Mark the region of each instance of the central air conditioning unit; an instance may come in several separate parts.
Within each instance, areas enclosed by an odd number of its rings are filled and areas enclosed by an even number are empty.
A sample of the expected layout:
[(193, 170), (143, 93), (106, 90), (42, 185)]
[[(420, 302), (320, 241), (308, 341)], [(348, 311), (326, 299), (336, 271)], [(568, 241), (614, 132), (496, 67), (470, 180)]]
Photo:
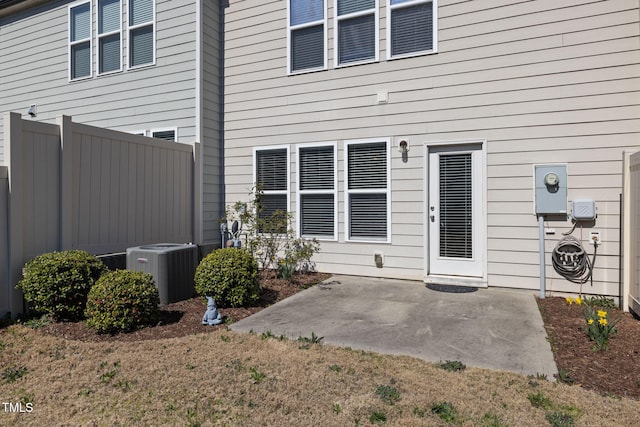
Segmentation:
[(160, 303), (164, 305), (170, 303), (188, 299), (193, 297), (195, 293), (194, 282), (194, 276), (198, 263), (198, 245), (186, 244), (161, 243), (156, 244), (127, 248), (127, 269), (141, 272), (150, 273), (153, 277), (160, 296)]

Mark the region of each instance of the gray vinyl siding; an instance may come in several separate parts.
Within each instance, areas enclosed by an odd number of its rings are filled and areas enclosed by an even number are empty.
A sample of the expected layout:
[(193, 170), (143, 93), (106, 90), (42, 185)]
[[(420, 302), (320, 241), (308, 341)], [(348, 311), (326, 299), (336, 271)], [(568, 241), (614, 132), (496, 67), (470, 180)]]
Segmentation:
[[(70, 115), (77, 122), (124, 131), (146, 130), (171, 127), (178, 127), (177, 138), (179, 142), (189, 143), (195, 141), (195, 121), (196, 17), (195, 2), (188, 0), (156, 0), (156, 65), (127, 71), (123, 49), (123, 71), (96, 77), (96, 47), (94, 35), (94, 78), (69, 82), (68, 77), (68, 1), (57, 1), (0, 19), (0, 111), (15, 111), (25, 115), (30, 104), (37, 104), (37, 120), (51, 123), (60, 115)], [(2, 138), (2, 126), (0, 123), (0, 163), (3, 159)], [(123, 45), (127, 45), (126, 26), (123, 26)]]
[(222, 114), (223, 109), (222, 98), (223, 89), (222, 64), (222, 10), (221, 1), (202, 1), (202, 23), (203, 27), (202, 48), (202, 103), (201, 108), (203, 132), (202, 140), (203, 168), (203, 234), (204, 242), (220, 242), (219, 220), (224, 214), (223, 200), (222, 151)]
[[(225, 93), (225, 167), (227, 203), (245, 198), (252, 181), (252, 147), (327, 141), (338, 141), (339, 199), (339, 241), (322, 243), (322, 252), (316, 258), (320, 270), (340, 273), (421, 279), (425, 271), (425, 143), (468, 140), (486, 141), (487, 200), (486, 263), (488, 285), (532, 289), (539, 288), (538, 222), (533, 212), (533, 165), (537, 163), (568, 163), (569, 199), (595, 198), (599, 215), (593, 228), (602, 234), (603, 244), (598, 250), (593, 287), (586, 283), (583, 292), (618, 295), (622, 150), (640, 148), (640, 48), (638, 0), (599, 1), (571, 0), (510, 1), (490, 0), (479, 2), (439, 0), (438, 54), (386, 61), (386, 7), (380, 6), (380, 62), (343, 68), (334, 68), (333, 1), (328, 1), (328, 70), (287, 76), (286, 1), (232, 1), (226, 12)], [(391, 152), (392, 244), (359, 244), (344, 241), (344, 139), (392, 138), (392, 147), (399, 137), (409, 139), (411, 147), (406, 164), (394, 147)], [(559, 278), (550, 265), (549, 254), (564, 231), (570, 230), (570, 221), (548, 222), (557, 234), (546, 239), (548, 286), (549, 290), (578, 292), (578, 286)], [(373, 252), (384, 251), (385, 263), (382, 269), (374, 268)], [(378, 91), (389, 91), (389, 104), (377, 105), (374, 101)], [(295, 189), (295, 156), (292, 156), (291, 188)], [(295, 208), (296, 193), (292, 190), (291, 209)]]

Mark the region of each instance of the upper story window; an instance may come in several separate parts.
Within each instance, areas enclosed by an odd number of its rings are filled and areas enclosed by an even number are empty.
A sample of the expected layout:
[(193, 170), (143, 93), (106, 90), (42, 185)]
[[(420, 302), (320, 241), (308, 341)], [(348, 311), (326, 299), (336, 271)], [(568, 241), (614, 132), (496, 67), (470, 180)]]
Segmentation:
[(98, 14), (97, 18), (98, 26), (98, 73), (101, 74), (121, 70), (121, 60), (122, 56), (121, 43), (121, 28), (122, 24), (121, 13), (122, 8), (119, 0), (98, 0)]
[[(155, 0), (127, 0), (127, 8), (122, 0), (88, 0), (71, 4), (68, 9), (69, 31), (68, 44), (69, 71), (68, 75), (70, 81), (89, 78), (123, 70), (123, 62), (127, 63), (127, 68), (132, 68), (155, 64)], [(124, 54), (125, 46), (129, 54)], [(94, 74), (94, 67), (98, 70)], [(122, 29), (126, 24), (126, 30)]]
[(326, 7), (325, 0), (288, 0), (288, 72), (292, 73), (326, 68), (326, 22), (325, 13)]
[[(287, 13), (288, 74), (327, 69), (328, 53), (326, 45), (328, 37), (327, 28), (333, 26), (333, 53), (334, 67), (339, 67), (379, 61), (381, 24), (386, 30), (386, 58), (391, 59), (408, 57), (433, 53), (437, 52), (437, 18), (438, 0), (385, 0), (383, 4), (380, 0), (333, 0), (333, 9), (332, 22), (328, 23), (326, 0), (287, 0)], [(380, 8), (385, 9), (384, 18), (380, 17)]]
[(337, 55), (337, 64), (341, 65), (369, 61), (376, 61), (378, 57), (378, 0), (335, 0), (335, 39)]
[(436, 15), (437, 5), (435, 0), (387, 0), (387, 7), (390, 17), (387, 27), (387, 54), (388, 58), (434, 52), (435, 46), (437, 22)]
[(155, 0), (129, 0), (129, 24), (128, 31), (129, 53), (128, 57), (129, 63), (129, 67), (134, 67), (153, 64), (155, 63)]
[(92, 50), (91, 35), (92, 31), (91, 20), (91, 2), (87, 2), (69, 6), (69, 80), (91, 77), (92, 73)]

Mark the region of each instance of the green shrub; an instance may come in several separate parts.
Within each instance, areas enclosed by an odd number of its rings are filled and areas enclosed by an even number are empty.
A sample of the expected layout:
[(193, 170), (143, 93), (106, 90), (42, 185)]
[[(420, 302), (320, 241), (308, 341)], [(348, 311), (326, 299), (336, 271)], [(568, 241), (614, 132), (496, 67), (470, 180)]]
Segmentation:
[(201, 261), (195, 272), (195, 288), (197, 293), (203, 296), (209, 296), (214, 298), (218, 306), (225, 307), (231, 306), (236, 307), (245, 305), (256, 301), (259, 297), (259, 290), (258, 265), (254, 258), (245, 250), (233, 248), (224, 248), (212, 252)]
[(86, 309), (87, 325), (101, 333), (109, 333), (126, 332), (157, 323), (159, 316), (159, 295), (154, 283), (153, 277), (147, 273), (124, 270), (117, 270), (105, 274), (98, 280), (89, 292)]
[(84, 251), (71, 250), (60, 252), (52, 252), (41, 255), (28, 262), (23, 269), (23, 278), (19, 283), (17, 287), (24, 292), (24, 297), (35, 311), (52, 315), (57, 320), (78, 320), (83, 318), (88, 293), (95, 282), (106, 270), (105, 265), (96, 257)]

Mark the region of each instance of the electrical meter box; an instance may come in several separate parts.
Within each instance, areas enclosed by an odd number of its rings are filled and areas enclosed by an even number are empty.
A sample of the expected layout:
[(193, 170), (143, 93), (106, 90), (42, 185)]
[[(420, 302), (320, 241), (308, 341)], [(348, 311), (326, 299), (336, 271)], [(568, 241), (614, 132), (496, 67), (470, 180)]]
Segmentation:
[(547, 165), (535, 165), (534, 177), (535, 181), (535, 213), (539, 215), (555, 215), (567, 213), (567, 168), (566, 164), (551, 164)]

